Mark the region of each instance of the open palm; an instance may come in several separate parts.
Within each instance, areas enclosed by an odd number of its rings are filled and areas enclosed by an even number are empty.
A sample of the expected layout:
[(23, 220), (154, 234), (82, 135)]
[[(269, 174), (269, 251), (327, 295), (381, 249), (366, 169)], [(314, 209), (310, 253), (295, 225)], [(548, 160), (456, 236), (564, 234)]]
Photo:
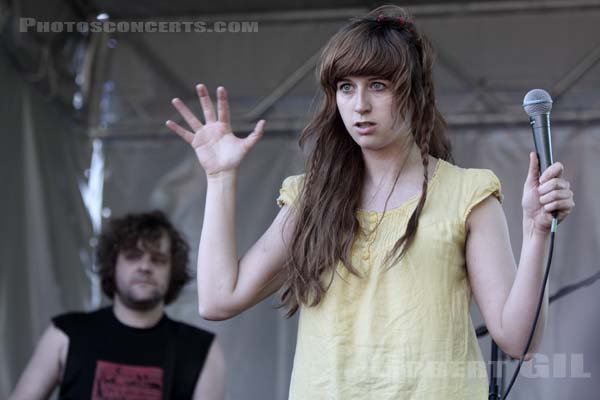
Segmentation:
[(260, 120), (256, 125), (254, 131), (244, 138), (238, 138), (232, 132), (230, 122), (229, 107), (226, 90), (222, 87), (217, 88), (217, 115), (207, 90), (203, 84), (198, 84), (196, 88), (204, 115), (205, 123), (201, 122), (180, 99), (176, 98), (171, 102), (191, 128), (192, 132), (169, 120), (165, 124), (192, 146), (200, 163), (207, 175), (215, 175), (225, 172), (236, 170), (247, 153), (263, 135), (265, 120)]

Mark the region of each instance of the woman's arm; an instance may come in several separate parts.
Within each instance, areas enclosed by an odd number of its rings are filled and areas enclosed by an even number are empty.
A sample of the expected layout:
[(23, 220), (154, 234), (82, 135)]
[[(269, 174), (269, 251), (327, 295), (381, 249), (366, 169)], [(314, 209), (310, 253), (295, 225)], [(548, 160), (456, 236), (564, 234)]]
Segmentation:
[(294, 215), (290, 216), (289, 223), (285, 223), (291, 208), (286, 205), (281, 209), (269, 228), (238, 262), (235, 237), (235, 174), (209, 179), (203, 225), (199, 247), (197, 272), (199, 311), (203, 318), (214, 320), (221, 320), (233, 317), (271, 295), (281, 287), (283, 275), (280, 273), (286, 257), (286, 243), (290, 242), (291, 229), (295, 222)]
[(180, 99), (173, 99), (173, 104), (193, 131), (188, 130), (171, 121), (165, 124), (192, 146), (207, 178), (207, 191), (203, 225), (199, 246), (197, 270), (199, 313), (206, 319), (221, 320), (233, 317), (267, 297), (279, 288), (282, 282), (280, 272), (285, 261), (286, 251), (284, 241), (294, 223), (293, 218), (284, 226), (284, 222), (289, 212), (288, 207), (282, 208), (272, 224), (259, 241), (238, 261), (235, 236), (235, 205), (237, 172), (241, 161), (262, 136), (265, 123), (264, 119), (258, 122), (254, 131), (245, 138), (238, 138), (231, 131), (227, 94), (223, 87), (217, 88), (217, 113), (204, 84), (196, 87), (205, 119), (203, 124)]
[[(521, 255), (518, 269), (515, 263), (515, 259), (510, 242), (506, 218), (499, 202), (494, 197), (489, 197), (473, 209), (468, 218), (468, 232), (466, 248), (466, 257), (469, 280), (474, 297), (482, 313), (491, 336), (504, 352), (515, 358), (520, 358), (526, 344), (535, 312), (544, 274), (547, 237), (532, 235), (524, 229)], [(545, 324), (548, 296), (546, 291), (543, 307), (536, 328), (535, 336), (526, 357), (527, 361), (536, 350), (542, 337)]]
[[(490, 334), (503, 351), (515, 358), (520, 358), (525, 347), (535, 314), (543, 280), (553, 211), (558, 211), (558, 222), (562, 221), (571, 211), (574, 206), (573, 194), (569, 189), (569, 183), (560, 177), (564, 169), (561, 163), (555, 163), (545, 171), (540, 178), (535, 153), (531, 153), (529, 172), (525, 183), (522, 203), (523, 207), (523, 239), (520, 259), (517, 269), (511, 246), (506, 218), (499, 202), (490, 197), (483, 201), (473, 209), (467, 220), (467, 233), (466, 256), (469, 279), (474, 296), (486, 322)], [(526, 358), (528, 360), (538, 347), (541, 341), (546, 321), (548, 302), (548, 293), (546, 289), (545, 296), (533, 340)]]

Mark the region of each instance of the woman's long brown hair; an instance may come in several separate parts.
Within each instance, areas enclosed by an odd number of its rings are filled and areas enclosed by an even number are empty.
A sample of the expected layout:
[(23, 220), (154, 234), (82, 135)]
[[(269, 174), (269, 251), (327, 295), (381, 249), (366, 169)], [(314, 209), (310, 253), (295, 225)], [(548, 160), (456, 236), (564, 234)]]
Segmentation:
[(314, 306), (320, 303), (328, 287), (322, 280), (324, 273), (332, 272), (340, 260), (351, 274), (359, 276), (351, 261), (351, 249), (359, 224), (355, 214), (359, 206), (365, 169), (360, 146), (355, 143), (347, 131), (336, 105), (336, 85), (340, 80), (349, 76), (377, 76), (391, 81), (395, 95), (396, 117), (410, 119), (410, 131), (420, 150), (424, 169), (424, 177), (421, 197), (408, 222), (406, 231), (395, 244), (385, 261), (402, 249), (395, 262), (402, 258), (415, 236), (420, 215), (426, 201), (428, 182), (428, 155), (446, 160), (452, 160), (450, 143), (446, 135), (446, 123), (436, 107), (432, 77), (433, 49), (428, 39), (420, 33), (406, 11), (396, 6), (380, 6), (361, 18), (354, 20), (335, 34), (323, 49), (317, 71), (318, 77), (324, 96), (317, 112), (301, 134), (300, 145), (303, 149), (308, 142), (314, 146), (307, 162), (307, 171), (296, 209), (297, 216), (289, 249), (289, 253), (283, 272), (285, 276), (281, 294), (281, 305), (286, 308), (288, 318), (296, 312), (300, 304)]

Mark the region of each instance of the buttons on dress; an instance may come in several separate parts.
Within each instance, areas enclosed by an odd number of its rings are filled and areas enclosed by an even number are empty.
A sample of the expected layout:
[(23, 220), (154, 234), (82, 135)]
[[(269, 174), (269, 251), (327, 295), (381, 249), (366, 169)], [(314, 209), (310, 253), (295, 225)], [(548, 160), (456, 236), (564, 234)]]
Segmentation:
[(377, 231), (379, 227), (380, 221), (382, 216), (376, 212), (371, 211), (364, 214), (364, 218), (359, 219), (362, 236), (359, 241), (362, 242), (362, 247), (361, 258), (365, 261), (369, 261), (371, 257), (371, 246), (375, 240), (377, 236)]

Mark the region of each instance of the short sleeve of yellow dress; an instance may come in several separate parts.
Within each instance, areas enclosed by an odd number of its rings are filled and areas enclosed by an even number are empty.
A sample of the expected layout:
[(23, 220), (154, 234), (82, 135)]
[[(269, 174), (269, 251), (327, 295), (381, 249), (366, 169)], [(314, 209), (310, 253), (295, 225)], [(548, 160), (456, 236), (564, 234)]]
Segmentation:
[[(440, 397), (448, 400), (487, 399), (488, 389), (487, 373), (469, 313), (471, 294), (466, 268), (464, 250), (466, 238), (464, 223), (474, 206), (491, 194), (502, 200), (499, 181), (492, 171), (480, 169), (464, 169), (439, 159), (428, 186), (427, 198), (414, 240), (403, 259), (384, 265), (384, 258), (406, 230), (407, 223), (419, 200), (417, 196), (383, 214), (359, 209), (356, 214), (359, 225), (351, 251), (351, 262), (361, 276), (352, 275), (339, 261), (329, 276), (323, 277), (326, 282), (332, 281), (321, 303), (313, 307), (300, 306), (297, 342), (289, 395), (290, 400), (370, 399), (385, 400), (427, 400)], [(281, 203), (293, 202), (303, 178), (296, 176), (285, 179), (280, 195)]]
[(295, 205), (298, 196), (301, 190), (304, 179), (304, 173), (299, 175), (295, 175), (285, 178), (280, 189), (279, 197), (276, 199), (277, 204), (280, 208), (286, 205), (292, 206)]
[(464, 180), (467, 186), (467, 195), (465, 198), (466, 204), (464, 205), (465, 213), (463, 220), (466, 222), (468, 216), (474, 207), (489, 196), (493, 194), (501, 203), (503, 200), (503, 196), (501, 193), (501, 185), (499, 180), (495, 174), (489, 169), (468, 169), (466, 172), (468, 179)]

